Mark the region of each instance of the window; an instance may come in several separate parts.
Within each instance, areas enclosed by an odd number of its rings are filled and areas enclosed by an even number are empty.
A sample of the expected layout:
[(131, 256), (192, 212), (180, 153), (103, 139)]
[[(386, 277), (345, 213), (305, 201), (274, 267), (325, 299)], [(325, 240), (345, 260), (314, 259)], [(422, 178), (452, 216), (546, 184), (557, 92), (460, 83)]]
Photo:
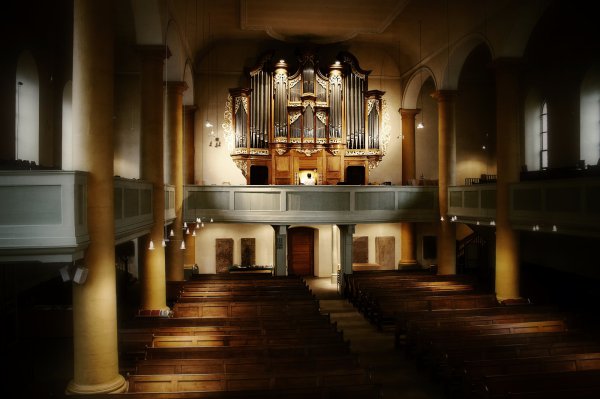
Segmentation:
[(600, 156), (600, 63), (596, 63), (586, 74), (581, 84), (580, 93), (580, 159), (584, 161), (587, 165), (594, 165), (599, 164)]
[(30, 52), (26, 51), (21, 54), (18, 62), (15, 80), (15, 159), (20, 159), (29, 161), (39, 163), (39, 81), (37, 67), (34, 59)]
[(542, 104), (540, 116), (540, 169), (548, 169), (548, 120), (547, 103), (545, 100)]

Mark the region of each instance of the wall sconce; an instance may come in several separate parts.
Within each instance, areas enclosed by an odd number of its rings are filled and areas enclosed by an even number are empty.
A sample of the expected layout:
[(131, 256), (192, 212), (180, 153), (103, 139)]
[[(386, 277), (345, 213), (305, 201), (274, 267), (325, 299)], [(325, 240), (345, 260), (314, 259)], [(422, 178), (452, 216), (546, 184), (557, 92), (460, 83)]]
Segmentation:
[(68, 265), (63, 267), (59, 270), (63, 282), (72, 281), (80, 285), (84, 284), (87, 279), (88, 273), (88, 268), (81, 266)]

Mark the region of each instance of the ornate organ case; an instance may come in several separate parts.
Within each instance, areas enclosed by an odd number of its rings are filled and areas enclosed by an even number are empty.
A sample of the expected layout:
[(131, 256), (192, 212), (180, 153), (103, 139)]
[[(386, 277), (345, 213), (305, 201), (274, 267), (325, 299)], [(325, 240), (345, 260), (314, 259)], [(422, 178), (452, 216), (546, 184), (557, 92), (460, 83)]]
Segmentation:
[(232, 149), (231, 156), (250, 184), (300, 184), (303, 173), (310, 172), (319, 184), (368, 184), (368, 171), (381, 161), (382, 99), (384, 92), (376, 90), (368, 91), (368, 76), (370, 71), (361, 70), (355, 57), (348, 53), (340, 53), (337, 60), (323, 73), (313, 52), (304, 52), (298, 58), (298, 69), (291, 75), (284, 60), (274, 60), (272, 53), (266, 56), (253, 68), (248, 71), (249, 88), (230, 88), (226, 116)]

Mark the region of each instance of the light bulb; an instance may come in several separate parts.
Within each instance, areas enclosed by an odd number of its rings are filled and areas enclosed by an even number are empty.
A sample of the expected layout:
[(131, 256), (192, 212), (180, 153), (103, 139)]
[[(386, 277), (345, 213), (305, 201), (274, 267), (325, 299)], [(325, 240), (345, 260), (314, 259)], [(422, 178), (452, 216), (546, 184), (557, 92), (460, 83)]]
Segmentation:
[(150, 250), (154, 250), (155, 248), (154, 244), (152, 240), (151, 239), (149, 245), (148, 249)]
[(186, 248), (185, 243), (183, 240), (180, 247), (181, 250), (185, 250)]
[(420, 121), (417, 125), (417, 129), (422, 129), (424, 128), (424, 124), (421, 122)]
[(196, 237), (196, 232), (197, 231), (193, 230), (192, 235), (194, 237)]
[(209, 128), (213, 127), (212, 123), (208, 120), (206, 120), (205, 125), (205, 127)]
[(174, 230), (172, 229), (171, 228), (169, 236), (172, 237), (174, 236)]

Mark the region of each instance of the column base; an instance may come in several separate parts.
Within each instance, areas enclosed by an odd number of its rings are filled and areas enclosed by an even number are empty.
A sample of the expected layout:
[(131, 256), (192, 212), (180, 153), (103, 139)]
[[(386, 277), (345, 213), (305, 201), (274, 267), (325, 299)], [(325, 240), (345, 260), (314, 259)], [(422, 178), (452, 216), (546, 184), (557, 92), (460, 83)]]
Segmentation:
[(420, 265), (418, 264), (416, 260), (400, 260), (398, 264), (398, 269), (401, 270), (409, 270), (420, 269)]
[(66, 389), (65, 393), (68, 395), (95, 394), (112, 393), (123, 393), (127, 392), (128, 388), (128, 383), (123, 376), (119, 374), (115, 379), (109, 382), (101, 384), (87, 385), (79, 384), (73, 381), (74, 380), (70, 381)]
[(527, 298), (520, 297), (514, 298), (505, 298), (497, 296), (497, 298), (498, 302), (502, 304), (507, 306), (516, 305), (526, 305), (531, 304), (531, 301)]

